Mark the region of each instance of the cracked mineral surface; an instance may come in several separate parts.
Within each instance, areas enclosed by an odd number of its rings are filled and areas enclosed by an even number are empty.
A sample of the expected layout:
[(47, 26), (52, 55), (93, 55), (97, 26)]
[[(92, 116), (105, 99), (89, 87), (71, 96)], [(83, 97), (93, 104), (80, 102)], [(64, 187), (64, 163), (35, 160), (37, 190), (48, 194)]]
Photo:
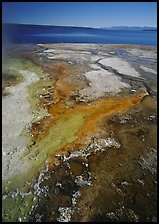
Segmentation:
[(15, 222), (108, 222), (157, 222), (157, 216), (157, 75), (157, 56), (156, 47), (133, 45), (73, 44), (48, 44), (26, 45), (12, 45), (7, 56), (3, 58), (2, 65), (2, 178), (2, 218), (4, 222), (10, 221)]

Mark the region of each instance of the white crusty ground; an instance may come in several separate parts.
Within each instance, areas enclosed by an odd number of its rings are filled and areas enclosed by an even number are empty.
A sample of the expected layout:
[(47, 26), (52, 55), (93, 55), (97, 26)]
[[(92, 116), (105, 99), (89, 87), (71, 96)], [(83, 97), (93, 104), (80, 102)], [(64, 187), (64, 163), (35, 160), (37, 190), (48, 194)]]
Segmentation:
[(120, 92), (121, 92), (122, 88), (130, 88), (130, 85), (121, 81), (121, 78), (103, 69), (98, 69), (100, 70), (95, 70), (87, 72), (84, 75), (90, 82), (89, 86), (79, 91), (80, 96), (88, 99), (91, 100), (101, 97), (105, 95), (105, 93), (109, 93), (116, 94)]
[(140, 74), (132, 67), (131, 66), (128, 62), (124, 60), (117, 57), (112, 57), (110, 58), (106, 58), (99, 61), (102, 65), (111, 67), (116, 70), (120, 73), (124, 74), (125, 75), (136, 77), (140, 77)]
[(59, 59), (61, 60), (66, 59), (71, 61), (71, 60), (75, 61), (79, 63), (83, 61), (88, 61), (86, 62), (90, 61), (95, 62), (97, 60), (101, 59), (101, 56), (95, 55), (91, 55), (93, 54), (89, 51), (84, 51), (61, 49), (46, 49), (48, 50), (44, 50), (42, 54), (41, 52), (40, 55), (45, 55), (48, 59), (52, 60)]
[(94, 64), (91, 64), (89, 65), (92, 69), (97, 70), (101, 69), (100, 68), (98, 65)]
[(127, 51), (127, 52), (139, 57), (143, 58), (156, 59), (157, 59), (157, 52), (154, 52), (154, 50), (145, 50), (133, 48), (128, 50)]
[(140, 66), (140, 68), (146, 72), (151, 72), (149, 73), (157, 74), (157, 70), (156, 72), (155, 70), (144, 66)]
[(24, 129), (26, 125), (32, 121), (33, 117), (29, 112), (29, 105), (28, 98), (27, 87), (34, 82), (38, 81), (38, 77), (35, 73), (24, 70), (20, 70), (20, 73), (25, 77), (25, 81), (9, 89), (10, 95), (6, 96), (2, 98), (2, 154), (2, 175), (3, 179), (7, 179), (17, 174), (22, 170), (24, 171), (22, 166), (20, 157), (29, 139), (26, 137), (21, 135), (22, 130)]

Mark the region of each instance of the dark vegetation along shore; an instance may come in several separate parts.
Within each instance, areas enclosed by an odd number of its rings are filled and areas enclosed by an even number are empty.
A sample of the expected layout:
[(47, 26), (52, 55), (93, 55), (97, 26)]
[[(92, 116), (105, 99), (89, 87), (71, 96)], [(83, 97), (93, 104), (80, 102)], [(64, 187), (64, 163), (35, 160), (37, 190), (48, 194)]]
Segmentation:
[(65, 222), (72, 221), (77, 222), (81, 221), (90, 222), (157, 222), (157, 138), (156, 134), (157, 124), (157, 47), (134, 45), (74, 44), (48, 44), (24, 45), (13, 45), (3, 59), (2, 72), (2, 113), (3, 119), (2, 128), (2, 221), (25, 222)]

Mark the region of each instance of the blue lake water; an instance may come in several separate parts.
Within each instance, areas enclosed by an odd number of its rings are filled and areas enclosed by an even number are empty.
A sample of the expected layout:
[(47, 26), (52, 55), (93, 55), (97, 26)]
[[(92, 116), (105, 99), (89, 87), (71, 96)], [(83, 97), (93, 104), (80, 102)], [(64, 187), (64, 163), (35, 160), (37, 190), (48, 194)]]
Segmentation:
[(22, 25), (11, 25), (3, 28), (3, 42), (7, 41), (15, 43), (35, 44), (40, 43), (85, 43), (108, 44), (137, 44), (144, 45), (157, 46), (157, 31), (128, 30), (114, 30), (94, 29), (90, 28), (68, 27), (44, 26)]

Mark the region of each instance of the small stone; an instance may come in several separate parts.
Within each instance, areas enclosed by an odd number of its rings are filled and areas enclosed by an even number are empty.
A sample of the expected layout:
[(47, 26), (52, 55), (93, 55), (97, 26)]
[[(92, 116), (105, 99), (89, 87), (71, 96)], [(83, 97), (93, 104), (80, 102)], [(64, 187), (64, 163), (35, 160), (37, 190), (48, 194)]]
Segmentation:
[(22, 222), (22, 218), (18, 218), (18, 221), (21, 222)]

